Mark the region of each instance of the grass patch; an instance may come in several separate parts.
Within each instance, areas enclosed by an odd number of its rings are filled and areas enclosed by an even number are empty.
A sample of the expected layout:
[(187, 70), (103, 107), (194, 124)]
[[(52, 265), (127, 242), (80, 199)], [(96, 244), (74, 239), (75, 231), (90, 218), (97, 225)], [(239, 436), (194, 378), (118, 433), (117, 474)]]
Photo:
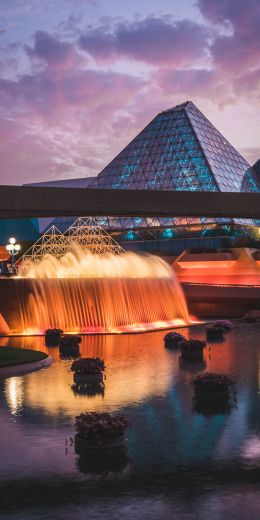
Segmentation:
[(0, 368), (29, 363), (39, 361), (47, 358), (48, 356), (47, 354), (40, 351), (31, 350), (27, 349), (22, 349), (10, 347), (0, 347)]

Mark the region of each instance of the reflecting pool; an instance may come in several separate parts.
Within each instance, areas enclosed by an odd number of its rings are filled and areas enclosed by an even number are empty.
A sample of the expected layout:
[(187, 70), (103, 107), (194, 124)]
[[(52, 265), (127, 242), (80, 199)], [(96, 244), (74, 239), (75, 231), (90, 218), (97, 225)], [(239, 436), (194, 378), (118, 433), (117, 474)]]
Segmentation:
[[(107, 367), (104, 387), (95, 389), (87, 394), (75, 388), (70, 370), (71, 360), (60, 359), (58, 347), (46, 348), (42, 337), (2, 338), (0, 344), (17, 347), (44, 350), (54, 358), (54, 364), (47, 369), (24, 376), (0, 380), (0, 517), (7, 519), (122, 519), (199, 519), (240, 518), (254, 520), (260, 518), (259, 494), (260, 490), (260, 325), (248, 324), (237, 324), (224, 343), (210, 343), (205, 350), (205, 362), (197, 365), (180, 362), (180, 352), (165, 350), (163, 340), (165, 331), (134, 335), (84, 336), (81, 346), (81, 356), (104, 358)], [(96, 455), (83, 460), (75, 455), (73, 440), (74, 436), (73, 425), (75, 416), (82, 411), (98, 411), (122, 412), (130, 417), (133, 426), (127, 433), (127, 450), (115, 459)], [(192, 404), (193, 392), (189, 378), (205, 369), (231, 375), (237, 379), (237, 392), (235, 406), (229, 413), (209, 414), (198, 413)], [(204, 326), (182, 329), (186, 337), (205, 338)]]

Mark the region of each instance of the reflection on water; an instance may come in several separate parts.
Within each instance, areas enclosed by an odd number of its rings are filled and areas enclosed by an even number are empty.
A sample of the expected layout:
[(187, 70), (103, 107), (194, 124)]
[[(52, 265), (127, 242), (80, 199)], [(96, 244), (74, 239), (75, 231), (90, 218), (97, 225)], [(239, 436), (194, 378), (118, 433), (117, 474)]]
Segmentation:
[[(251, 497), (250, 519), (259, 518), (259, 507), (256, 498), (259, 488), (260, 452), (259, 361), (260, 325), (237, 325), (226, 337), (225, 343), (212, 343), (205, 349), (204, 360), (196, 370), (208, 370), (229, 374), (237, 379), (237, 405), (229, 410), (217, 410), (213, 415), (193, 408), (193, 392), (189, 379), (194, 375), (194, 365), (180, 363), (180, 353), (163, 348), (163, 332), (129, 336), (102, 336), (84, 337), (81, 347), (81, 356), (103, 358), (107, 367), (103, 391), (90, 394), (73, 390), (73, 374), (69, 371), (71, 361), (60, 359), (58, 348), (45, 348), (42, 338), (13, 338), (9, 340), (13, 346), (29, 347), (44, 350), (52, 355), (54, 362), (48, 369), (23, 376), (0, 381), (1, 398), (0, 489), (4, 489), (3, 497), (7, 497), (10, 489), (31, 508), (36, 498), (40, 513), (36, 518), (61, 518), (70, 517), (76, 492), (80, 505), (78, 518), (85, 518), (84, 513), (93, 518), (111, 517), (112, 503), (102, 512), (99, 506), (100, 497), (108, 497), (116, 503), (117, 519), (123, 510), (116, 500), (120, 496), (126, 518), (145, 518), (133, 509), (133, 500), (143, 495), (142, 510), (149, 517), (153, 501), (156, 505), (157, 518), (196, 518), (204, 518), (209, 490), (212, 500), (231, 501), (247, 491)], [(86, 410), (119, 411), (129, 415), (134, 427), (127, 432), (128, 450), (121, 461), (97, 459), (80, 460), (76, 457), (71, 440), (74, 436), (73, 425), (75, 415)], [(41, 498), (36, 494), (43, 489), (52, 489), (55, 479), (55, 504), (61, 511), (55, 516), (41, 508)], [(197, 507), (189, 507), (184, 499), (188, 484), (191, 494), (196, 487)], [(202, 338), (206, 334), (201, 326), (191, 330), (183, 329), (184, 336)], [(167, 504), (167, 492), (171, 496), (178, 489), (179, 497), (175, 506)], [(35, 494), (30, 491), (35, 487)]]
[(23, 397), (24, 399), (23, 390), (24, 382), (22, 378), (18, 377), (13, 377), (6, 380), (5, 385), (5, 390), (6, 398), (11, 414), (16, 415), (21, 413), (23, 404)]

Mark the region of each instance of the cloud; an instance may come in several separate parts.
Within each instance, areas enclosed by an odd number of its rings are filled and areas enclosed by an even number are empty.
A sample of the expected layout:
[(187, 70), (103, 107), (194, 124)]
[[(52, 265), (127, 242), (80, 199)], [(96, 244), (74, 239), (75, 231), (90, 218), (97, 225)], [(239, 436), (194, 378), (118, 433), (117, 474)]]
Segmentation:
[(247, 68), (254, 69), (260, 67), (260, 40), (259, 36), (260, 16), (260, 5), (259, 0), (217, 0), (198, 0), (197, 4), (204, 16), (211, 22), (216, 24), (227, 22), (231, 25), (231, 34), (227, 35), (218, 35), (212, 45), (211, 50), (214, 66), (232, 75), (242, 73)]
[(197, 0), (197, 5), (204, 16), (210, 21), (215, 24), (222, 23), (227, 21), (231, 23), (234, 29), (242, 31), (246, 30), (251, 27), (252, 20), (259, 17), (259, 0), (209, 0)]
[(112, 62), (121, 57), (143, 62), (152, 65), (163, 65), (186, 66), (207, 57), (207, 47), (210, 34), (207, 28), (189, 20), (172, 21), (168, 21), (164, 18), (149, 17), (141, 21), (137, 21), (129, 23), (120, 23), (110, 32), (106, 27), (100, 27), (86, 32), (80, 36), (79, 41), (80, 47), (87, 52), (98, 62)]
[(145, 83), (141, 80), (127, 74), (122, 74), (111, 71), (73, 69), (65, 72), (61, 75), (53, 75), (48, 68), (34, 74), (26, 74), (21, 76), (16, 80), (0, 80), (0, 101), (5, 110), (15, 111), (19, 117), (19, 111), (26, 110), (31, 114), (35, 113), (49, 124), (60, 122), (69, 116), (68, 112), (77, 109), (81, 109), (83, 113), (94, 114), (98, 111), (105, 117), (111, 114), (124, 104), (126, 105)]
[(41, 69), (29, 74), (23, 74), (14, 79), (0, 79), (0, 138), (2, 183), (18, 183), (57, 178), (81, 177), (97, 174), (116, 153), (123, 144), (120, 133), (116, 135), (112, 132), (113, 121), (119, 121), (134, 103), (135, 98), (145, 86), (145, 81), (130, 75), (111, 71), (94, 70), (77, 68), (59, 68), (59, 75), (47, 64)]
[(74, 45), (70, 43), (65, 41), (61, 41), (56, 37), (44, 31), (37, 31), (34, 36), (34, 43), (33, 47), (26, 46), (25, 48), (28, 55), (32, 58), (36, 58), (42, 60), (46, 63), (51, 67), (57, 68), (71, 68), (76, 61), (77, 53)]

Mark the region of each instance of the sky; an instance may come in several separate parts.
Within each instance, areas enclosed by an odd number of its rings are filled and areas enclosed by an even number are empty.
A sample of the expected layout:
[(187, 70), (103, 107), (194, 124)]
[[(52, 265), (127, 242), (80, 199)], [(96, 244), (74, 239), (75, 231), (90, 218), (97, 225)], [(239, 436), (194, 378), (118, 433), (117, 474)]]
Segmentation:
[(260, 156), (260, 0), (159, 0), (63, 0), (0, 0), (0, 184), (17, 184), (96, 175), (159, 112), (189, 99), (193, 101), (198, 107), (252, 165)]

